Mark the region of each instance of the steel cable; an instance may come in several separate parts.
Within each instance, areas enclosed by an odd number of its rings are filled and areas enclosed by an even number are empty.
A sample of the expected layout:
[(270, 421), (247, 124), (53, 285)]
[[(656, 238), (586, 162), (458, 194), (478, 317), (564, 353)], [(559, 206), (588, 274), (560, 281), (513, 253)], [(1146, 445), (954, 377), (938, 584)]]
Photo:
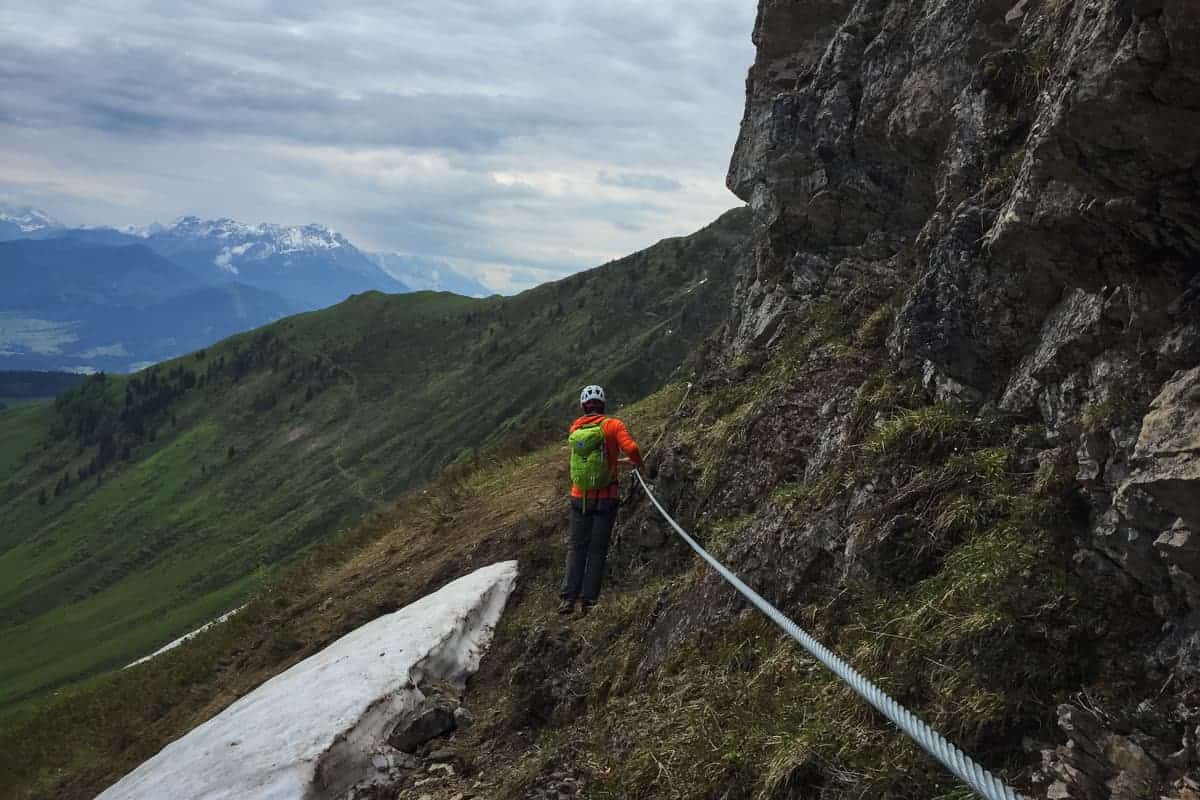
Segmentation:
[(669, 514), (655, 496), (638, 469), (633, 472), (653, 505), (685, 542), (723, 578), (813, 656), (973, 790), (988, 800), (1024, 800), (1021, 795), (1001, 781), (859, 673), (851, 666), (811, 636), (746, 584), (695, 541)]

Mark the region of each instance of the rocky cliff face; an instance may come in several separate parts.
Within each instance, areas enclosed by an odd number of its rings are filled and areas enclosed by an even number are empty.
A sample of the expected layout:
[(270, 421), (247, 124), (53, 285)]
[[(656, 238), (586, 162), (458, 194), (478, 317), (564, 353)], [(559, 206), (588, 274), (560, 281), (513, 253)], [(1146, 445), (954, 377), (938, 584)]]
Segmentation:
[[(1197, 797), (1200, 756), (1200, 187), (1200, 7), (1187, 0), (761, 0), (754, 36), (759, 53), (747, 79), (747, 106), (727, 182), (754, 210), (758, 226), (754, 269), (743, 277), (716, 363), (702, 382), (710, 398), (733, 394), (735, 402), (702, 404), (692, 420), (720, 428), (721, 438), (707, 454), (678, 439), (659, 469), (659, 484), (700, 523), (738, 518), (729, 557), (786, 605), (865, 591), (903, 607), (918, 586), (945, 575), (957, 558), (983, 563), (971, 547), (1022, 519), (1022, 541), (1045, 539), (1037, 564), (992, 578), (988, 591), (1046, 594), (1042, 605), (1004, 602), (1012, 630), (972, 646), (975, 662), (985, 662), (988, 648), (1016, 648), (1003, 668), (1028, 670), (1022, 678), (997, 684), (1012, 695), (1038, 684), (1027, 704), (963, 723), (967, 744), (1008, 762), (1012, 778), (1037, 798)], [(713, 580), (698, 588), (657, 632), (661, 650), (730, 602)], [(954, 471), (955, 460), (989, 458), (1000, 471)], [(948, 674), (913, 692), (926, 697), (945, 691)], [(1019, 507), (1036, 499), (1046, 507), (1033, 517)], [(700, 472), (710, 479), (693, 491), (686, 482)]]

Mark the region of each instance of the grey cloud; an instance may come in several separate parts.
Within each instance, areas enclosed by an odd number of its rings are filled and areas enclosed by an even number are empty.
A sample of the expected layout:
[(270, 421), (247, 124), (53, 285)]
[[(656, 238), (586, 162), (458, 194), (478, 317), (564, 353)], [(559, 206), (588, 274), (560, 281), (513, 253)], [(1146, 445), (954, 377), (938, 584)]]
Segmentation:
[(598, 179), (601, 183), (613, 186), (659, 192), (670, 192), (682, 190), (683, 186), (679, 181), (665, 176), (651, 174), (622, 172), (613, 174), (602, 170), (598, 175)]
[[(223, 133), (281, 136), (294, 141), (355, 146), (398, 146), (473, 151), (492, 149), (508, 137), (576, 127), (576, 122), (544, 110), (530, 100), (515, 97), (435, 94), (403, 95), (375, 92), (349, 99), (330, 89), (305, 85), (275, 76), (238, 71), (149, 49), (116, 49), (102, 42), (67, 54), (17, 47), (7, 47), (0, 70), (5, 77), (18, 72), (12, 62), (25, 64), (35, 78), (24, 77), (23, 92), (8, 94), (0, 102), (0, 115), (36, 126), (81, 126), (107, 131), (160, 135)], [(93, 67), (105, 64), (107, 72)]]
[[(483, 150), (513, 138), (550, 132), (595, 147), (607, 158), (637, 147), (640, 132), (672, 129), (675, 136), (692, 141), (698, 126), (670, 125), (680, 106), (691, 105), (699, 115), (716, 100), (709, 78), (695, 79), (716, 67), (728, 85), (740, 85), (742, 64), (730, 82), (729, 59), (720, 59), (719, 46), (748, 52), (744, 36), (718, 36), (695, 25), (706, 20), (702, 11), (669, 3), (646, 6), (627, 3), (541, 2), (464, 3), (384, 5), (308, 3), (260, 6), (256, 14), (222, 3), (188, 3), (185, 13), (157, 17), (147, 11), (133, 18), (134, 35), (90, 33), (68, 48), (32, 45), (16, 35), (0, 36), (4, 72), (11, 73), (18, 90), (5, 95), (6, 112), (42, 125), (73, 124), (119, 130), (225, 132), (284, 135), (305, 141)], [(732, 141), (738, 116), (737, 97), (727, 97), (725, 140)], [(672, 144), (685, 152), (701, 146), (718, 159), (726, 155), (710, 142), (678, 141)], [(85, 32), (104, 28), (102, 15), (79, 25)], [(353, 100), (344, 95), (363, 85), (373, 87)], [(292, 21), (302, 25), (296, 34), (287, 32)]]

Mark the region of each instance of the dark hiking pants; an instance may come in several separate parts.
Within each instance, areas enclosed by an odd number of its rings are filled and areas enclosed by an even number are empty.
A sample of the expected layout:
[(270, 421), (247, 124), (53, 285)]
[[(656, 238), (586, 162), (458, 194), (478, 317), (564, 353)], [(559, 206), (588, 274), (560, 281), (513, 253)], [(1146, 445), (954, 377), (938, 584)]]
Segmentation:
[(618, 499), (591, 499), (586, 502), (586, 511), (583, 504), (579, 499), (572, 498), (570, 535), (566, 558), (565, 574), (560, 594), (563, 599), (581, 599), (586, 603), (594, 603), (599, 597), (611, 535), (619, 504)]

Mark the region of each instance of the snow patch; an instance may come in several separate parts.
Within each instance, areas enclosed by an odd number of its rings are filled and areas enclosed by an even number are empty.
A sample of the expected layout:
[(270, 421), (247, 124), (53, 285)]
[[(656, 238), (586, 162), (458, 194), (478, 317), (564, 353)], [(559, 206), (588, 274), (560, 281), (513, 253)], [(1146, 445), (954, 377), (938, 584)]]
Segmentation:
[(141, 226), (130, 224), (122, 226), (100, 225), (84, 224), (82, 225), (74, 226), (72, 230), (82, 231), (115, 232), (129, 236), (143, 239), (148, 238), (157, 230), (162, 228), (162, 226), (153, 225), (147, 226)]
[(140, 800), (168, 796), (175, 800), (330, 800), (375, 774), (374, 756), (388, 753), (387, 740), (400, 717), (424, 699), (419, 687), (423, 680), (437, 679), (461, 686), (477, 668), (517, 578), (517, 562), (509, 561), (485, 567), (400, 610), (367, 623), (238, 700), (221, 713), (163, 749), (101, 795), (97, 800)]
[(215, 626), (224, 622), (244, 609), (245, 604), (226, 613), (190, 632), (172, 641), (148, 655), (134, 661), (122, 668), (127, 669), (149, 661), (183, 644)]
[(41, 210), (29, 207), (17, 208), (0, 206), (0, 221), (8, 222), (15, 225), (24, 233), (29, 233), (52, 228), (62, 228), (62, 224)]
[(349, 246), (349, 242), (340, 234), (322, 225), (284, 226), (266, 223), (250, 225), (230, 219), (205, 220), (192, 216), (179, 218), (157, 234), (187, 239), (213, 239), (231, 243), (225, 245), (214, 261), (217, 266), (228, 271), (237, 272), (232, 266), (232, 259), (261, 260), (283, 254), (318, 251), (327, 251)]

